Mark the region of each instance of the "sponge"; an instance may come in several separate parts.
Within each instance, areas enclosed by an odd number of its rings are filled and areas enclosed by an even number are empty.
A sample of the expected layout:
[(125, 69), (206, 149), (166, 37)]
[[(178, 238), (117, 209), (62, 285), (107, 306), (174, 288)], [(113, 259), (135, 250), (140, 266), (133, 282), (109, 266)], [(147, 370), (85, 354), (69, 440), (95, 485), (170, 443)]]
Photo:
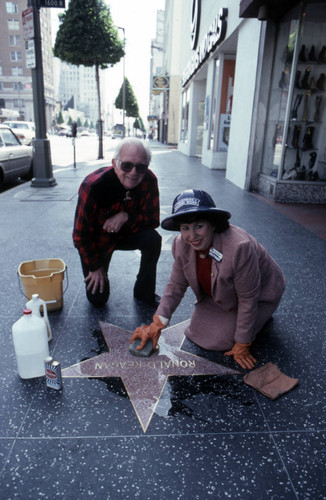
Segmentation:
[(143, 349), (139, 351), (135, 349), (140, 345), (142, 339), (136, 338), (133, 342), (129, 347), (129, 352), (135, 356), (145, 357), (149, 357), (152, 354), (153, 350), (153, 344), (151, 339), (148, 340)]

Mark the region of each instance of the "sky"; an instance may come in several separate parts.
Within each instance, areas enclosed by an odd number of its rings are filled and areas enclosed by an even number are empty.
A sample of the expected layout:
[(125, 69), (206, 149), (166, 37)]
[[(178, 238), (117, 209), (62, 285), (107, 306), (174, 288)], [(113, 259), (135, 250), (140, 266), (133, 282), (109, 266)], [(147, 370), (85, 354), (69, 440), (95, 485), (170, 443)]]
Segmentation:
[[(145, 124), (149, 109), (150, 68), (151, 48), (151, 40), (155, 38), (156, 28), (156, 16), (157, 10), (164, 10), (165, 0), (105, 0), (110, 7), (111, 11), (111, 15), (114, 25), (125, 28), (126, 45), (125, 68), (125, 75), (128, 79), (136, 96), (140, 110), (140, 115)], [(122, 61), (106, 71), (106, 78), (102, 78), (101, 83), (101, 87), (105, 87), (106, 95), (106, 99), (109, 104), (109, 111), (112, 111), (111, 105), (117, 96), (123, 81), (123, 65)], [(53, 31), (58, 28), (57, 14), (63, 10), (53, 8), (51, 10), (53, 21)], [(123, 40), (123, 31), (119, 29), (119, 36)]]

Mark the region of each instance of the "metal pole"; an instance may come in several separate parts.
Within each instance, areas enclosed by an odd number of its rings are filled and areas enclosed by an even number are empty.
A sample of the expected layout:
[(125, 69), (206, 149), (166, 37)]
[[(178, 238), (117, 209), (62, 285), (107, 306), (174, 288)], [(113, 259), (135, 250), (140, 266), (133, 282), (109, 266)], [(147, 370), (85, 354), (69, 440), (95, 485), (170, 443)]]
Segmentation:
[(33, 7), (34, 33), (35, 53), (36, 67), (31, 70), (32, 74), (34, 116), (36, 128), (35, 138), (32, 142), (33, 148), (33, 171), (34, 177), (32, 180), (31, 185), (35, 187), (50, 187), (56, 185), (56, 180), (53, 178), (50, 146), (50, 142), (46, 137), (46, 129), (45, 106), (44, 92), (43, 71), (41, 43), (40, 10), (38, 0), (30, 0), (29, 4)]

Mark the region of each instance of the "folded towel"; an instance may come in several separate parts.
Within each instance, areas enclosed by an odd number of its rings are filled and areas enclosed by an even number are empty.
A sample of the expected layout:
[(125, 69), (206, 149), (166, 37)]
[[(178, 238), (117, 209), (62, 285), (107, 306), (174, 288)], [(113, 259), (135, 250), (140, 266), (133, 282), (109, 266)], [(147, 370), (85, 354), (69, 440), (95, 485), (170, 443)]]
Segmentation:
[(269, 362), (264, 365), (248, 373), (244, 377), (244, 382), (248, 385), (253, 387), (266, 396), (273, 400), (285, 393), (289, 391), (298, 384), (299, 380), (290, 377), (281, 372), (275, 364)]

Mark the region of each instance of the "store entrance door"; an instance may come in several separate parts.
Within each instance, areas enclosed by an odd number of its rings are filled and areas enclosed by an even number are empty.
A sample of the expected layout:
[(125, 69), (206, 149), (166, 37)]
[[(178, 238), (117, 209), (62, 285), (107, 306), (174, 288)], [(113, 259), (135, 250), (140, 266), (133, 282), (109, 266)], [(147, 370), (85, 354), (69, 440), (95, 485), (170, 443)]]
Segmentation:
[(204, 126), (205, 103), (205, 101), (200, 101), (198, 102), (197, 111), (197, 117), (196, 138), (196, 144), (195, 155), (199, 157), (203, 156), (202, 155), (203, 138)]

